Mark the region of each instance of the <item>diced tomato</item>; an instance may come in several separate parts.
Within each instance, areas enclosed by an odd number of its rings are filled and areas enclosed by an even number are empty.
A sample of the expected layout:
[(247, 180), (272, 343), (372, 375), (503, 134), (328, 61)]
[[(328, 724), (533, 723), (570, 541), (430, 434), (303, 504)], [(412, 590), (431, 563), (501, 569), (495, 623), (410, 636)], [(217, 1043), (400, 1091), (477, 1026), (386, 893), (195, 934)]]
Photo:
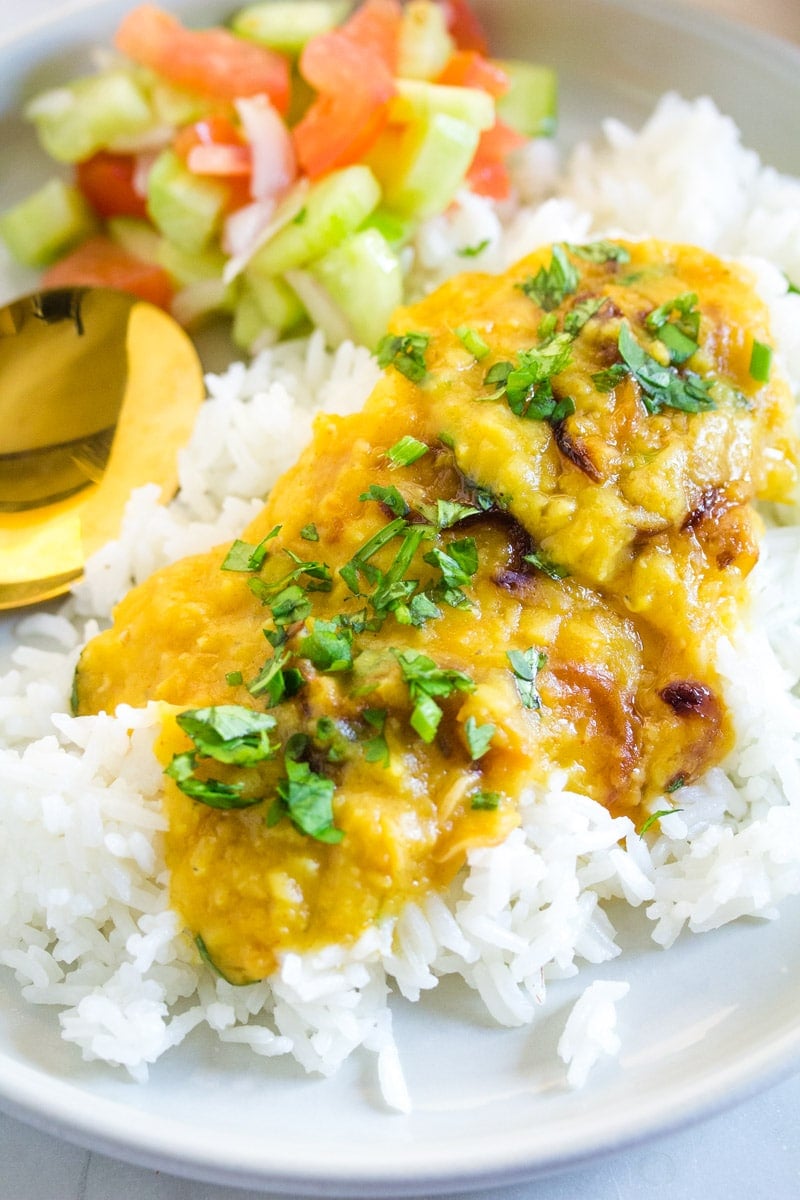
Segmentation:
[(146, 218), (146, 198), (137, 192), (134, 185), (136, 166), (135, 158), (130, 155), (120, 155), (102, 151), (76, 165), (76, 181), (81, 191), (97, 214), (102, 217), (127, 216)]
[(135, 61), (150, 68), (174, 84), (200, 94), (231, 101), (237, 97), (266, 93), (281, 112), (286, 112), (289, 103), (290, 73), (288, 61), (282, 55), (218, 28), (200, 31), (188, 30), (173, 16), (151, 4), (142, 4), (126, 15), (116, 32), (115, 43), (120, 51)]
[(396, 75), (399, 50), (399, 37), (402, 19), (402, 10), (397, 0), (368, 0), (345, 22), (340, 31), (349, 39), (368, 49), (382, 61), (392, 75)]
[(173, 287), (167, 274), (161, 267), (146, 263), (132, 256), (109, 238), (102, 235), (94, 235), (45, 272), (42, 281), (43, 287), (60, 287), (83, 286), (116, 288), (131, 293), (164, 309), (168, 309), (173, 295)]
[(366, 4), (340, 29), (314, 38), (304, 48), (300, 61), (301, 74), (320, 93), (292, 133), (299, 164), (306, 174), (313, 178), (360, 160), (379, 135), (388, 118), (388, 104), (396, 90), (393, 74), (397, 56), (401, 11), (395, 0), (367, 0)]
[(459, 50), (475, 50), (484, 56), (488, 55), (488, 38), (479, 19), (469, 4), (468, 0), (440, 0), (445, 12), (448, 31), (453, 38)]
[(507, 74), (500, 66), (473, 50), (458, 50), (451, 57), (437, 81), (442, 84), (480, 89), (498, 99), (509, 90), (510, 82)]
[(492, 128), (483, 132), (474, 158), (467, 175), (468, 184), (476, 193), (499, 200), (507, 198), (510, 191), (510, 181), (505, 162), (506, 156), (524, 144), (526, 139), (510, 126), (498, 119)]

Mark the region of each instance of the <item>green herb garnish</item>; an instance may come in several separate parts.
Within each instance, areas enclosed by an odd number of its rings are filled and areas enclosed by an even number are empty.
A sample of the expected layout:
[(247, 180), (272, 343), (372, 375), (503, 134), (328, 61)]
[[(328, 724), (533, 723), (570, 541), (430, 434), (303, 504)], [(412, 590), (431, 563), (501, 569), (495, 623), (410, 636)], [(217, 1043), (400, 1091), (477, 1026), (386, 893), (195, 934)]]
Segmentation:
[(333, 798), (335, 787), (333, 781), (311, 769), (307, 763), (290, 757), (287, 751), (284, 761), (285, 777), (277, 784), (278, 802), (297, 829), (319, 841), (329, 844), (338, 844), (345, 834), (334, 825)]
[(387, 508), (396, 516), (405, 516), (408, 511), (408, 505), (399, 491), (393, 486), (386, 487), (372, 484), (366, 492), (361, 494), (359, 498), (362, 502), (373, 501), (380, 503)]
[(716, 407), (710, 392), (711, 383), (690, 371), (682, 375), (672, 366), (665, 367), (647, 353), (634, 336), (629, 323), (623, 320), (619, 333), (618, 346), (622, 359), (641, 388), (643, 402), (649, 414), (656, 414), (665, 406), (689, 413), (708, 411)]
[(248, 685), (248, 690), (254, 697), (267, 696), (271, 707), (295, 696), (305, 683), (305, 678), (297, 668), (288, 666), (292, 657), (289, 651), (284, 650), (269, 659), (256, 677)]
[(535, 647), (531, 647), (523, 651), (514, 650), (506, 652), (515, 680), (515, 685), (520, 699), (524, 707), (528, 709), (539, 709), (542, 705), (536, 686), (536, 678), (539, 671), (544, 665), (546, 661), (546, 655)]
[(245, 797), (243, 781), (227, 783), (211, 778), (199, 778), (196, 773), (199, 762), (208, 759), (228, 765), (250, 767), (273, 758), (278, 749), (269, 737), (277, 725), (273, 716), (236, 705), (223, 705), (186, 711), (176, 716), (176, 722), (194, 744), (195, 749), (175, 755), (165, 772), (185, 794), (214, 808), (226, 810), (251, 806), (259, 802), (262, 797)]
[(591, 297), (574, 305), (570, 311), (565, 315), (563, 324), (565, 332), (575, 338), (590, 319), (597, 314), (606, 302), (606, 297)]
[(412, 727), (426, 743), (432, 743), (436, 735), (443, 713), (435, 698), (446, 698), (456, 691), (471, 692), (475, 687), (474, 682), (463, 672), (441, 668), (431, 659), (417, 651), (395, 651), (394, 653), (400, 666), (403, 679), (408, 687), (413, 706), (410, 721)]
[(298, 648), (298, 655), (307, 659), (320, 671), (330, 673), (345, 671), (352, 669), (352, 653), (353, 633), (351, 629), (342, 626), (337, 622), (317, 619), (310, 634), (301, 639)]
[(479, 790), (471, 794), (470, 798), (472, 810), (477, 810), (494, 811), (498, 809), (502, 798), (501, 793), (483, 790)]
[(227, 673), (225, 676), (226, 682), (229, 686), (237, 686), (243, 684), (243, 675), (241, 671), (235, 671)]
[(479, 759), (486, 754), (490, 747), (492, 739), (496, 731), (496, 726), (490, 723), (479, 725), (474, 717), (470, 716), (466, 721), (464, 727), (464, 732), (470, 757), (474, 761)]
[(587, 261), (597, 264), (601, 264), (611, 261), (624, 264), (630, 261), (630, 252), (624, 247), (608, 240), (600, 240), (587, 244), (579, 244), (567, 243), (567, 247), (573, 255)]
[(768, 383), (770, 376), (773, 351), (771, 346), (754, 339), (749, 366), (749, 374), (754, 381), (761, 383)]
[(280, 532), (281, 526), (275, 526), (256, 546), (238, 539), (234, 541), (221, 565), (221, 570), (239, 572), (255, 572), (259, 570), (268, 556), (267, 543)]
[(687, 292), (677, 296), (651, 311), (645, 319), (645, 324), (648, 330), (657, 336), (669, 350), (671, 363), (680, 365), (698, 351), (698, 340), (700, 320), (697, 294)]
[(408, 332), (403, 335), (386, 334), (380, 341), (377, 348), (377, 364), (383, 369), (393, 366), (397, 371), (414, 383), (421, 383), (427, 375), (425, 353), (430, 341), (430, 335), (417, 332)]
[(465, 246), (457, 250), (457, 254), (461, 257), (470, 258), (478, 256), (487, 248), (490, 243), (490, 239), (486, 238), (476, 244)]
[(386, 451), (386, 456), (393, 467), (402, 467), (410, 465), (417, 461), (428, 452), (429, 447), (424, 443), (410, 435), (406, 435)]
[(376, 731), (373, 737), (364, 742), (363, 746), (366, 762), (379, 763), (386, 769), (390, 764), (390, 754), (388, 744), (385, 735), (385, 727), (387, 716), (387, 710), (383, 708), (368, 708), (363, 711), (363, 719)]
[(562, 419), (567, 413), (559, 409), (560, 402), (553, 394), (551, 380), (571, 363), (573, 338), (567, 333), (556, 334), (537, 348), (518, 352), (516, 365), (510, 362), (497, 363), (487, 372), (484, 382), (488, 385), (495, 385), (495, 391), (484, 399), (496, 399), (504, 396), (513, 413), (526, 419), (551, 420)]
[(656, 822), (662, 818), (684, 810), (677, 808), (671, 808), (673, 809), (660, 810), (651, 814), (645, 819), (637, 832), (640, 838), (653, 827)]
[(556, 563), (547, 556), (541, 551), (536, 551), (522, 557), (524, 561), (530, 564), (553, 580), (559, 581), (569, 576), (570, 573), (567, 568)]
[(473, 329), (465, 325), (460, 325), (454, 332), (467, 350), (475, 359), (479, 361), (486, 357), (490, 352), (490, 347), (482, 337)]
[(301, 539), (311, 542), (319, 542), (319, 534), (316, 526), (313, 522), (306, 525), (301, 529), (300, 534)]
[(519, 286), (525, 294), (548, 313), (559, 306), (568, 295), (576, 292), (580, 279), (579, 272), (569, 260), (562, 247), (555, 245), (549, 266), (540, 268), (536, 275), (525, 280)]

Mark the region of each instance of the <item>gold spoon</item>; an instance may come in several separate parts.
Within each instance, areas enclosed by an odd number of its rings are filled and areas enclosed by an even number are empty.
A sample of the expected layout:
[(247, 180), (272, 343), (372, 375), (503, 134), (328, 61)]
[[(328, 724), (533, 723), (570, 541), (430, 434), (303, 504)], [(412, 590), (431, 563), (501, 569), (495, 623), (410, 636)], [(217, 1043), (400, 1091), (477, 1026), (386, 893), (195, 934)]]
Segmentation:
[(165, 312), (133, 296), (113, 290), (77, 287), (38, 292), (0, 308), (0, 610), (41, 602), (65, 592), (81, 577), (85, 559), (117, 533), (126, 501), (134, 487), (151, 482), (161, 485), (163, 501), (172, 497), (177, 485), (176, 452), (188, 438), (204, 393), (201, 365), (190, 339)]

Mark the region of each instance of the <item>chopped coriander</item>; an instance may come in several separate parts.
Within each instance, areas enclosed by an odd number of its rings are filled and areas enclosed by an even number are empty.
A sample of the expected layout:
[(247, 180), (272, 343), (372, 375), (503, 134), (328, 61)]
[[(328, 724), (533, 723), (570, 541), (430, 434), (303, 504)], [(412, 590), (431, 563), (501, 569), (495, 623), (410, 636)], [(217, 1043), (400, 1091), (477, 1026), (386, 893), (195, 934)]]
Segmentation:
[(284, 760), (285, 776), (278, 785), (277, 791), (279, 800), (295, 826), (299, 831), (327, 844), (338, 844), (344, 836), (343, 831), (335, 826), (332, 801), (335, 789), (333, 781), (312, 770), (306, 762), (296, 760), (287, 754)]
[(700, 321), (700, 313), (697, 306), (698, 298), (696, 293), (687, 292), (677, 296), (651, 311), (645, 319), (645, 324), (648, 330), (656, 335), (669, 350), (671, 363), (680, 365), (698, 351), (698, 340)]
[(485, 238), (476, 244), (465, 246), (457, 250), (457, 254), (461, 257), (470, 258), (478, 256), (490, 245), (490, 238)]
[(418, 592), (412, 598), (408, 606), (409, 622), (412, 626), (419, 627), (425, 624), (428, 620), (440, 618), (443, 614), (432, 598), (425, 592)]
[(800, 286), (799, 288), (785, 272), (784, 277), (786, 281), (787, 285), (787, 294), (800, 294)]
[(292, 625), (303, 620), (310, 615), (312, 607), (311, 603), (303, 588), (296, 584), (291, 584), (274, 596), (270, 605), (270, 609), (274, 623), (278, 626)]
[(383, 547), (408, 528), (405, 518), (398, 517), (378, 531), (364, 543), (347, 564), (339, 570), (340, 575), (354, 595), (360, 595), (360, 587), (358, 579), (359, 573), (364, 574), (368, 581), (374, 584), (377, 580), (379, 573), (370, 569), (369, 559)]
[(317, 720), (315, 732), (315, 741), (321, 746), (327, 750), (327, 761), (334, 763), (344, 761), (348, 756), (351, 740), (347, 735), (347, 729), (342, 723), (338, 723), (330, 717), (324, 716)]
[(558, 307), (568, 295), (574, 293), (577, 289), (580, 278), (578, 271), (570, 262), (561, 246), (555, 245), (549, 266), (540, 268), (536, 275), (525, 280), (519, 286), (525, 294), (548, 313)]
[(656, 414), (664, 407), (670, 407), (684, 412), (695, 413), (707, 411), (716, 407), (710, 392), (711, 383), (691, 371), (682, 375), (672, 366), (665, 367), (649, 355), (635, 338), (628, 322), (623, 320), (619, 334), (618, 347), (623, 360), (642, 390), (642, 400), (649, 413)]
[(291, 659), (291, 654), (284, 650), (267, 661), (259, 673), (248, 685), (248, 690), (254, 697), (267, 696), (272, 707), (285, 700), (293, 697), (305, 683), (305, 678), (297, 668), (287, 666)]
[(686, 786), (686, 781), (683, 775), (677, 775), (664, 788), (665, 793), (670, 794)]
[(266, 547), (268, 542), (280, 532), (281, 526), (275, 526), (256, 546), (238, 539), (234, 541), (221, 565), (221, 570), (237, 572), (254, 572), (259, 570), (268, 556)]
[(413, 704), (410, 720), (411, 726), (427, 744), (433, 742), (443, 714), (434, 697), (449, 697), (454, 691), (471, 692), (476, 687), (470, 677), (459, 671), (441, 668), (430, 658), (414, 650), (396, 651), (394, 653), (400, 666), (403, 680), (407, 684)]
[(537, 336), (542, 340), (551, 338), (556, 333), (558, 322), (558, 313), (554, 311), (545, 315), (540, 322), (537, 331)]
[(530, 709), (540, 709), (541, 701), (536, 686), (536, 676), (546, 661), (546, 655), (535, 647), (530, 647), (524, 651), (513, 650), (505, 652), (508, 659), (515, 678), (515, 685), (520, 699), (524, 707)]
[(405, 516), (408, 512), (408, 505), (399, 491), (393, 486), (386, 487), (372, 484), (366, 492), (361, 494), (359, 498), (362, 502), (375, 501), (383, 505), (396, 516)]
[(296, 225), (301, 225), (305, 223), (308, 213), (307, 207), (303, 206), (292, 219), (292, 223)]
[(455, 445), (456, 445), (454, 437), (450, 434), (444, 431), (439, 433), (439, 441), (450, 450), (455, 450)]
[(276, 721), (273, 716), (238, 705), (222, 705), (185, 711), (176, 716), (176, 723), (192, 741), (200, 754), (223, 763), (241, 766), (251, 766), (272, 758), (276, 750), (269, 736), (275, 729)]
[(684, 810), (677, 808), (673, 808), (658, 811), (651, 814), (644, 820), (637, 832), (640, 838), (653, 827), (656, 822), (661, 821), (659, 819)]
[(523, 561), (530, 564), (553, 580), (559, 581), (569, 576), (569, 572), (567, 568), (554, 562), (540, 550), (523, 556)]
[(319, 542), (319, 534), (315, 523), (312, 522), (306, 525), (301, 529), (300, 534), (301, 539), (311, 542)]
[(490, 723), (479, 725), (473, 716), (468, 716), (464, 726), (464, 732), (470, 757), (474, 761), (479, 759), (486, 754), (490, 747), (492, 739), (496, 731), (496, 726)]
[(393, 366), (397, 371), (414, 383), (421, 383), (427, 375), (425, 353), (430, 341), (430, 335), (422, 333), (409, 331), (403, 335), (386, 334), (380, 341), (377, 348), (378, 365), (383, 369)]
[(248, 986), (251, 981), (247, 981), (243, 984), (237, 983), (224, 974), (212, 958), (208, 950), (206, 943), (201, 935), (197, 934), (194, 939), (199, 954), (202, 961), (218, 976), (232, 986)]
[(567, 243), (568, 250), (575, 256), (592, 263), (601, 264), (611, 261), (624, 264), (630, 261), (630, 253), (625, 247), (608, 240), (599, 240), (592, 243), (584, 244)]
[(455, 331), (456, 335), (470, 354), (479, 361), (486, 357), (490, 352), (490, 347), (482, 337), (473, 329), (465, 325), (461, 325)]
[(333, 673), (352, 669), (352, 652), (353, 632), (346, 627), (341, 627), (337, 621), (329, 621), (317, 619), (310, 634), (300, 640), (298, 651), (300, 656), (309, 660), (320, 671)]
[(229, 686), (237, 686), (243, 684), (243, 675), (241, 671), (235, 671), (227, 673), (225, 676), (226, 682)]
[(199, 756), (193, 752), (184, 752), (174, 756), (165, 772), (176, 784), (181, 791), (189, 797), (216, 809), (225, 810), (248, 807), (260, 802), (260, 796), (247, 798), (243, 796), (243, 783), (239, 781), (228, 784), (213, 778), (203, 779), (198, 778), (195, 773)]
[(472, 537), (449, 543), (446, 549), (435, 547), (424, 556), (425, 561), (441, 571), (446, 588), (459, 588), (470, 585), (478, 566), (477, 546)]
[(379, 763), (386, 769), (390, 764), (390, 754), (388, 744), (385, 735), (385, 727), (387, 716), (387, 710), (383, 708), (368, 708), (363, 711), (363, 718), (375, 731), (374, 736), (364, 742), (363, 746), (366, 762)]
[(622, 362), (618, 362), (613, 364), (608, 368), (592, 374), (591, 378), (597, 390), (603, 393), (611, 392), (621, 380), (629, 376), (630, 372), (626, 364)]
[(574, 305), (564, 318), (564, 331), (574, 337), (579, 333), (590, 319), (597, 314), (606, 302), (606, 297), (591, 297)]
[(504, 395), (509, 406), (514, 414), (527, 419), (552, 420), (559, 403), (553, 393), (550, 380), (565, 369), (571, 363), (573, 338), (567, 333), (557, 334), (538, 347), (518, 352), (516, 366), (509, 362), (496, 363), (486, 374), (484, 383), (497, 385), (495, 392), (484, 399), (496, 399)]
[(412, 464), (428, 453), (429, 446), (410, 435), (406, 435), (386, 451), (386, 456), (393, 467), (404, 467)]
[(478, 515), (480, 510), (470, 505), (466, 505), (455, 501), (448, 501), (438, 498), (435, 509), (421, 506), (421, 510), (426, 517), (439, 530), (448, 529), (471, 516)]
[(479, 790), (470, 795), (471, 808), (474, 810), (494, 811), (498, 809), (502, 798), (501, 793), (483, 790)]
[(749, 366), (749, 374), (754, 381), (761, 383), (768, 383), (770, 376), (773, 351), (769, 345), (754, 339)]

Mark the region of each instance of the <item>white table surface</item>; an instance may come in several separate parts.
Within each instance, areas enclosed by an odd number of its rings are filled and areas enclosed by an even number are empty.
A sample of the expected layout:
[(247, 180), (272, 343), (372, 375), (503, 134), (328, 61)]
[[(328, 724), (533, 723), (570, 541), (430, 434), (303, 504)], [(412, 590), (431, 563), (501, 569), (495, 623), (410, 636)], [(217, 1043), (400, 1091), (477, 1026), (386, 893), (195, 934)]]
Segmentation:
[[(795, 1200), (800, 1194), (800, 1076), (794, 1075), (727, 1112), (682, 1131), (570, 1172), (515, 1187), (470, 1194), (474, 1200)], [(0, 1200), (252, 1200), (261, 1193), (203, 1184), (128, 1165), (76, 1147), (0, 1114)], [(694, 0), (699, 5), (800, 42), (800, 0)], [(24, 0), (25, 20), (68, 4), (63, 0)], [(20, 12), (13, 0), (0, 0), (0, 34), (15, 26)], [(468, 1200), (463, 1194), (450, 1200)]]

